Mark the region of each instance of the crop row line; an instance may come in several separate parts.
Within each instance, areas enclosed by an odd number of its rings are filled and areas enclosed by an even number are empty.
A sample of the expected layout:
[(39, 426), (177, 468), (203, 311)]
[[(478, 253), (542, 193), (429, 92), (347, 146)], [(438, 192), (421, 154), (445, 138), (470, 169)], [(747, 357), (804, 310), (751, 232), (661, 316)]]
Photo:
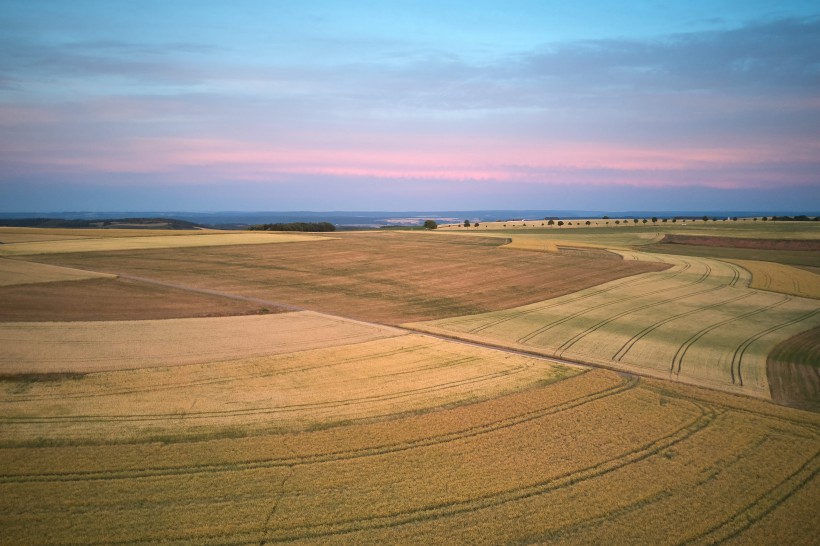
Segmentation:
[(791, 320), (778, 324), (772, 326), (748, 338), (741, 345), (737, 347), (733, 355), (731, 366), (731, 370), (732, 382), (735, 383), (735, 377), (734, 370), (737, 369), (737, 373), (739, 384), (743, 386), (742, 374), (741, 369), (742, 359), (750, 345), (762, 337), (775, 331), (806, 320), (820, 313), (820, 308), (819, 308), (800, 316), (796, 317)]
[(673, 302), (679, 302), (697, 296), (715, 291), (724, 289), (723, 285), (710, 288), (694, 292), (675, 297), (664, 299), (634, 307), (611, 316), (591, 326), (567, 340), (560, 346), (556, 350), (560, 356), (573, 345), (591, 333), (596, 331), (618, 319), (633, 313), (659, 306), (666, 305)]
[[(680, 374), (682, 363), (690, 347), (707, 334), (724, 325), (755, 315), (762, 313), (784, 304), (792, 300), (792, 296), (785, 296), (784, 298), (767, 306), (750, 311), (746, 313), (728, 318), (703, 328), (688, 338), (678, 349), (672, 359), (671, 370), (672, 373)], [(734, 376), (732, 381), (734, 384)], [(677, 366), (677, 371), (674, 370)]]
[(486, 494), (473, 499), (452, 501), (381, 515), (376, 515), (314, 525), (304, 525), (278, 529), (267, 536), (265, 542), (290, 542), (303, 539), (315, 539), (373, 529), (392, 527), (437, 519), (490, 508), (539, 496), (605, 475), (644, 460), (685, 440), (708, 427), (719, 413), (710, 406), (699, 406), (701, 411), (692, 421), (664, 436), (627, 452), (584, 468), (515, 489)]
[(607, 287), (598, 289), (592, 289), (591, 291), (578, 295), (571, 296), (560, 301), (549, 300), (545, 304), (514, 312), (508, 313), (503, 317), (472, 329), (468, 333), (477, 333), (502, 323), (530, 314), (539, 312), (547, 309), (566, 304), (584, 300), (602, 294), (610, 292), (615, 289), (647, 282), (653, 283), (658, 281), (653, 275), (664, 275), (667, 280), (683, 273), (689, 269), (692, 265), (689, 261), (684, 263), (680, 270), (668, 275), (665, 272), (661, 273), (645, 274), (638, 277), (631, 277), (609, 282)]
[[(551, 322), (517, 339), (517, 343), (526, 344), (532, 339), (558, 325), (563, 324), (573, 319), (592, 311), (634, 299), (634, 296), (626, 295), (613, 300), (589, 307), (566, 316), (560, 319)], [(709, 275), (711, 269), (707, 264), (707, 271), (700, 277), (696, 280), (681, 286), (680, 288), (684, 288), (702, 283)], [(663, 287), (659, 289), (643, 293), (642, 296), (648, 296), (657, 294), (667, 292), (667, 288)]]
[(736, 297), (713, 304), (672, 315), (653, 324), (646, 327), (631, 338), (613, 355), (612, 360), (617, 361), (621, 361), (634, 346), (639, 341), (658, 328), (677, 319), (695, 314), (741, 300), (753, 296), (753, 292), (748, 292)]
[(430, 393), (451, 388), (483, 382), (524, 372), (531, 366), (521, 365), (509, 369), (475, 376), (470, 378), (455, 380), (431, 386), (399, 391), (394, 393), (312, 403), (283, 405), (271, 408), (254, 408), (219, 411), (125, 415), (86, 415), (39, 417), (8, 417), (0, 418), (0, 423), (15, 425), (19, 424), (113, 422), (136, 422), (178, 419), (198, 419), (272, 414), (320, 408), (337, 408), (371, 402), (393, 400), (424, 393)]
[(227, 463), (127, 470), (93, 471), (83, 472), (0, 475), (0, 483), (11, 483), (55, 481), (59, 482), (145, 478), (159, 476), (219, 472), (237, 472), (260, 469), (341, 461), (401, 452), (408, 450), (434, 446), (477, 437), (510, 428), (525, 423), (571, 410), (599, 400), (624, 393), (636, 387), (640, 382), (638, 377), (620, 377), (621, 383), (575, 398), (554, 406), (533, 410), (487, 423), (483, 423), (448, 433), (411, 440), (356, 449), (342, 450), (310, 455), (274, 458)]
[(681, 545), (708, 544), (715, 544), (723, 542), (739, 535), (766, 516), (808, 484), (820, 473), (820, 451), (816, 451), (814, 455), (790, 475), (724, 521), (712, 527), (708, 530), (681, 543)]

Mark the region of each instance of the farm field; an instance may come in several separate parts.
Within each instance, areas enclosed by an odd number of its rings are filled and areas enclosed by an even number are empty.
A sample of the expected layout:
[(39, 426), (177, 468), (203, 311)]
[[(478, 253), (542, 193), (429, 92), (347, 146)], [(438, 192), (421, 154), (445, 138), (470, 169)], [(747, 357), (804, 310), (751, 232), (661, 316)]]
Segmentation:
[(613, 235), (627, 237), (645, 233), (717, 237), (777, 239), (820, 239), (820, 222), (773, 222), (753, 221), (749, 219), (734, 221), (721, 221), (683, 220), (652, 223), (634, 223), (632, 219), (619, 219), (620, 224), (615, 224), (616, 219), (591, 218), (589, 226), (585, 225), (586, 219), (564, 219), (565, 223), (571, 221), (573, 225), (549, 226), (546, 220), (536, 220), (493, 222), (483, 222), (477, 227), (464, 228), (462, 224), (447, 224), (437, 227), (441, 232), (462, 234), (505, 235), (535, 234), (547, 237), (572, 238), (605, 237)]
[(101, 229), (85, 228), (81, 229), (71, 228), (41, 228), (0, 226), (0, 243), (6, 244), (13, 243), (87, 239), (159, 236), (192, 235), (205, 235), (225, 232), (204, 229), (196, 230), (139, 229)]
[(161, 235), (137, 236), (111, 236), (100, 238), (91, 238), (44, 240), (3, 244), (0, 248), (0, 256), (17, 256), (85, 252), (106, 252), (124, 250), (162, 249), (211, 246), (245, 245), (258, 244), (303, 242), (326, 239), (326, 237), (312, 235), (273, 233), (226, 233), (222, 232), (191, 235), (170, 235), (166, 233)]
[[(818, 415), (648, 380), (638, 380), (599, 370), (470, 403), (332, 426), (262, 433), (246, 423), (221, 437), (184, 441), (175, 436), (158, 439), (148, 431), (129, 431), (131, 443), (73, 441), (65, 436), (59, 444), (5, 445), (0, 449), (0, 520), (4, 543), (99, 544), (103, 543), (292, 544), (366, 544), (412, 542), (493, 544), (517, 542), (678, 544), (682, 542), (709, 543), (726, 540), (739, 544), (811, 542), (816, 536), (815, 508), (820, 500)], [(116, 439), (129, 424), (109, 419), (107, 437)], [(181, 404), (190, 401), (186, 389), (172, 389), (166, 397)], [(64, 404), (82, 406), (82, 398), (67, 398)], [(31, 393), (44, 395), (50, 387), (37, 385)], [(179, 414), (180, 429), (194, 416)], [(407, 381), (422, 371), (409, 365)], [(52, 387), (82, 391), (82, 379), (74, 386)], [(352, 397), (358, 389), (346, 392), (347, 384), (338, 394)], [(44, 426), (30, 421), (21, 428)], [(170, 400), (155, 401), (167, 408)]]
[(30, 373), (36, 374), (87, 372), (180, 366), (294, 352), (402, 335), (406, 332), (390, 327), (352, 321), (307, 311), (284, 314), (231, 317), (129, 321), (76, 322), (9, 322), (0, 324), (0, 374)]
[(130, 320), (264, 314), (283, 310), (271, 303), (242, 300), (117, 278), (95, 279), (0, 286), (0, 322), (14, 322)]
[(742, 267), (751, 273), (752, 277), (750, 287), (759, 289), (811, 298), (820, 299), (820, 277), (817, 273), (779, 263), (754, 260), (742, 260), (734, 259), (729, 261)]
[(18, 261), (0, 258), (0, 287), (31, 284), (91, 279), (104, 278), (113, 278), (114, 275), (49, 265)]
[[(0, 399), (0, 443), (7, 445), (39, 443), (128, 443), (153, 437), (183, 441), (188, 438), (219, 437), (225, 434), (294, 431), (399, 413), (413, 412), (496, 396), (502, 393), (545, 384), (579, 373), (581, 369), (511, 353), (499, 359), (494, 351), (306, 312), (294, 316), (251, 317), (108, 323), (51, 323), (27, 329), (25, 324), (0, 329), (4, 347), (14, 344), (32, 349), (26, 354), (0, 352), (0, 368), (12, 395)], [(128, 348), (132, 337), (151, 348), (138, 353)], [(184, 342), (180, 331), (189, 332)], [(123, 331), (132, 332), (126, 341)]]
[(278, 245), (184, 248), (132, 251), (59, 254), (31, 256), (29, 260), (157, 280), (198, 288), (226, 292), (358, 319), (391, 324), (481, 312), (530, 303), (549, 297), (566, 294), (610, 280), (669, 267), (660, 263), (612, 261), (600, 268), (596, 259), (527, 252), (498, 251), (505, 240), (497, 238), (432, 236), (428, 234), (371, 232), (340, 234), (329, 240)]
[(586, 362), (762, 397), (770, 396), (766, 371), (766, 357), (775, 345), (792, 336), (820, 325), (820, 307), (815, 300), (748, 289), (750, 275), (746, 270), (729, 263), (706, 259), (624, 252), (625, 257), (633, 259), (656, 259), (674, 266), (668, 270), (619, 280), (564, 296), (507, 310), (407, 325), (411, 328)]
[[(820, 531), (815, 509), (820, 502), (820, 375), (816, 363), (820, 348), (819, 300), (749, 288), (755, 268), (716, 259), (643, 252), (658, 235), (630, 234), (634, 244), (587, 240), (556, 244), (557, 253), (503, 246), (518, 235), (364, 232), (301, 243), (85, 251), (20, 256), (13, 261), (36, 268), (46, 264), (121, 276), (0, 286), (0, 458), (0, 544), (320, 544), (461, 543), (484, 544), (813, 544)], [(394, 326), (399, 325), (477, 341), (478, 345)], [(555, 240), (552, 232), (527, 234), (532, 241)], [(791, 269), (768, 268), (773, 284)], [(551, 360), (550, 353), (599, 367)]]

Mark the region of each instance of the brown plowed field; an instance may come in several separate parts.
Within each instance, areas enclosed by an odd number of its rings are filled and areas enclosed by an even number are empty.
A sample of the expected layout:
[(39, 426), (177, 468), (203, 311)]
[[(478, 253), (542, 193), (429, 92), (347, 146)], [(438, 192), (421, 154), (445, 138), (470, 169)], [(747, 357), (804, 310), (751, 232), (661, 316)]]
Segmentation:
[(660, 244), (677, 244), (733, 248), (739, 248), (765, 250), (790, 250), (813, 251), (820, 250), (820, 240), (782, 239), (768, 239), (700, 236), (693, 236), (666, 234)]
[(132, 275), (184, 285), (258, 298), (354, 318), (392, 324), (477, 313), (513, 307), (558, 296), (627, 276), (665, 269), (668, 265), (633, 261), (600, 260), (586, 257), (552, 255), (499, 249), (501, 239), (400, 233), (341, 234), (338, 239), (279, 245), (185, 248), (43, 255), (29, 258), (40, 262), (75, 266), (91, 270)]
[(0, 286), (0, 322), (11, 322), (131, 320), (241, 315), (276, 312), (277, 308), (270, 306), (264, 308), (259, 304), (129, 281), (121, 279), (94, 279), (8, 286)]
[(794, 407), (820, 412), (820, 328), (814, 328), (791, 338), (781, 343), (769, 354), (767, 362), (767, 373), (773, 401)]

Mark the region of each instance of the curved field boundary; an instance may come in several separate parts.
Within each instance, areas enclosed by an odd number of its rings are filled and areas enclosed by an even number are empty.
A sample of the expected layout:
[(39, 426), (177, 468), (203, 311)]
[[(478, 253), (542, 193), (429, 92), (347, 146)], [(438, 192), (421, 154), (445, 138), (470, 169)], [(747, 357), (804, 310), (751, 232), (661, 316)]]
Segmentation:
[[(519, 425), (574, 409), (596, 401), (620, 395), (637, 387), (641, 381), (637, 378), (620, 376), (614, 384), (555, 404), (472, 425), (443, 434), (422, 437), (400, 442), (371, 445), (353, 449), (328, 451), (323, 453), (227, 462), (222, 464), (207, 464), (122, 470), (24, 474), (0, 474), (0, 483), (7, 483), (134, 479), (170, 475), (221, 472), (237, 472), (260, 468), (289, 467), (355, 459), (377, 456), (460, 441), (499, 431), (507, 430)], [(287, 437), (283, 436), (282, 441), (287, 443)]]
[[(290, 412), (321, 409), (334, 409), (379, 401), (391, 401), (435, 392), (489, 381), (521, 373), (529, 366), (520, 366), (515, 368), (503, 370), (425, 387), (406, 389), (386, 394), (375, 394), (370, 396), (356, 397), (312, 403), (295, 404), (232, 410), (208, 411), (189, 411), (182, 415), (177, 412), (163, 413), (148, 413), (128, 415), (105, 414), (40, 417), (0, 417), (0, 424), (24, 426), (29, 424), (74, 423), (130, 423), (173, 420), (181, 421), (227, 417), (270, 415), (284, 414)], [(455, 364), (467, 364), (471, 359), (463, 359)]]
[(734, 259), (724, 259), (723, 261), (734, 263), (750, 271), (752, 276), (750, 286), (752, 288), (809, 298), (820, 299), (820, 275), (810, 271), (796, 267), (772, 262)]
[[(667, 279), (676, 277), (688, 271), (692, 266), (691, 262), (683, 260), (680, 269), (674, 269), (661, 273), (642, 274), (609, 282), (597, 287), (584, 290), (575, 294), (526, 306), (516, 309), (487, 314), (504, 314), (501, 318), (481, 325), (470, 330), (471, 333), (477, 333), (503, 323), (559, 306), (589, 299), (594, 297), (612, 292), (624, 287), (656, 282), (654, 275), (662, 274), (667, 275)], [(451, 319), (454, 323), (458, 322), (459, 318)], [(472, 320), (471, 316), (465, 320)]]
[[(707, 334), (714, 331), (723, 326), (767, 311), (780, 306), (790, 301), (791, 297), (786, 297), (765, 307), (759, 308), (741, 315), (736, 316), (710, 325), (696, 332), (679, 347), (672, 360), (671, 369), (673, 373), (680, 374), (682, 363), (689, 349), (699, 340)], [(733, 365), (731, 374), (733, 383), (735, 382)], [(737, 348), (734, 355), (737, 355)], [(733, 357), (732, 362), (736, 359)]]
[(0, 286), (10, 286), (51, 282), (69, 281), (102, 278), (116, 278), (116, 275), (96, 272), (45, 264), (0, 258)]
[(666, 324), (679, 319), (699, 313), (705, 310), (709, 310), (742, 300), (753, 295), (750, 293), (743, 293), (738, 296), (703, 307), (693, 309), (672, 315), (645, 328), (631, 338), (612, 356), (612, 360), (619, 361), (623, 359), (629, 351), (635, 344), (658, 328)]
[(28, 323), (0, 323), (0, 373), (87, 372), (175, 366), (285, 353), (316, 348), (352, 344), (374, 339), (404, 335), (406, 331), (384, 326), (354, 321), (307, 311), (291, 313), (230, 317), (99, 322)]
[[(724, 289), (720, 286), (689, 293), (683, 295), (652, 302), (617, 313), (577, 334), (558, 346), (558, 352), (559, 356), (588, 335), (608, 325), (617, 320), (634, 313), (680, 301), (697, 296)], [(728, 301), (737, 301), (742, 298), (738, 297)], [(648, 295), (654, 295), (651, 291)], [(657, 324), (652, 326), (658, 327)]]
[[(506, 311), (407, 325), (411, 328), (497, 345), (535, 351), (541, 354), (659, 377), (663, 376), (662, 362), (668, 362), (664, 377), (767, 398), (770, 392), (765, 374), (765, 352), (783, 336), (794, 335), (800, 327), (811, 328), (816, 325), (819, 308), (813, 301), (786, 296), (779, 298), (744, 286), (751, 275), (739, 265), (705, 258), (680, 258), (658, 254), (651, 257), (675, 264), (668, 272), (650, 273), (532, 305)], [(640, 252), (618, 252), (640, 260)]]
[(785, 480), (777, 484), (763, 495), (754, 500), (727, 520), (717, 525), (700, 535), (692, 538), (683, 543), (687, 545), (718, 544), (740, 535), (744, 531), (773, 511), (784, 502), (817, 478), (820, 468), (820, 449), (812, 457)]
[(732, 370), (736, 369), (739, 382), (743, 386), (742, 372), (741, 368), (743, 356), (749, 348), (754, 342), (771, 333), (795, 324), (806, 321), (820, 314), (820, 308), (804, 315), (782, 323), (774, 325), (758, 333), (744, 341), (736, 350), (732, 360)]
[(341, 521), (315, 526), (301, 526), (287, 527), (269, 531), (263, 542), (272, 541), (283, 542), (334, 536), (370, 529), (384, 528), (430, 520), (487, 509), (541, 495), (599, 477), (651, 457), (684, 441), (708, 427), (719, 414), (713, 407), (699, 405), (700, 413), (696, 418), (666, 435), (622, 454), (593, 465), (566, 473), (557, 477), (535, 483), (512, 490), (508, 490), (463, 501), (453, 501), (416, 509)]

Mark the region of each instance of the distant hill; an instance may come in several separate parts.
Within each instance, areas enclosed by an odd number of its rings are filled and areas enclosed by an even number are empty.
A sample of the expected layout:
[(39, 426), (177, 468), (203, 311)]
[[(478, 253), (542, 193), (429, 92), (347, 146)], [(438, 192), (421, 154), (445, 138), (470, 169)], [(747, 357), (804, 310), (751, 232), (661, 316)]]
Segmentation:
[(199, 229), (203, 227), (199, 224), (188, 221), (169, 218), (130, 218), (108, 219), (74, 219), (52, 218), (0, 218), (0, 226), (11, 227), (63, 228), (124, 229), (149, 229), (182, 230)]

